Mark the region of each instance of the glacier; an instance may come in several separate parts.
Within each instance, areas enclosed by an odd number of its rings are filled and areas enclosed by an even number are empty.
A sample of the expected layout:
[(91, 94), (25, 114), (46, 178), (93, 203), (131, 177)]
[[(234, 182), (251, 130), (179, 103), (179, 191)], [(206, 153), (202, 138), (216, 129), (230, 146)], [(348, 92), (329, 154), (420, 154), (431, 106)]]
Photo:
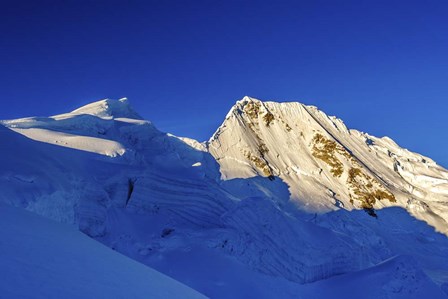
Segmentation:
[[(115, 251), (164, 274), (211, 298), (352, 298), (422, 298), (422, 293), (435, 298), (448, 298), (448, 171), (429, 158), (401, 148), (388, 137), (379, 138), (346, 127), (342, 120), (327, 115), (315, 107), (296, 103), (265, 102), (247, 96), (235, 103), (214, 135), (208, 141), (203, 142), (162, 132), (132, 109), (127, 99), (97, 101), (68, 113), (47, 117), (33, 117), (0, 121), (0, 163), (0, 203), (29, 211), (67, 226), (72, 226)], [(11, 292), (12, 285), (2, 283), (0, 292)], [(3, 232), (5, 242), (13, 237)], [(16, 213), (8, 207), (4, 213)]]

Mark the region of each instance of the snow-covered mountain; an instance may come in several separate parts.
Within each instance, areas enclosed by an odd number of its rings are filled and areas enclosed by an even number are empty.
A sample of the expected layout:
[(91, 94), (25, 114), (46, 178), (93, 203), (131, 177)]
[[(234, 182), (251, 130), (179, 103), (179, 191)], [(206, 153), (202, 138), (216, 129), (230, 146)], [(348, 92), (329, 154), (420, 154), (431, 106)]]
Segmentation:
[(246, 96), (231, 109), (224, 122), (208, 143), (209, 150), (221, 166), (221, 172), (224, 179), (239, 178), (249, 178), (255, 176), (278, 177), (288, 185), (291, 199), (299, 208), (309, 212), (325, 213), (342, 207), (348, 210), (364, 208), (381, 208), (395, 206), (403, 207), (419, 219), (426, 221), (442, 233), (448, 233), (448, 171), (444, 169), (428, 158), (401, 148), (388, 137), (379, 138), (354, 130), (349, 130), (339, 118), (330, 117), (315, 107), (296, 103), (263, 102)]
[[(246, 96), (234, 105), (217, 131), (206, 143), (161, 132), (150, 122), (142, 119), (131, 107), (126, 99), (99, 101), (61, 115), (2, 121), (0, 157), (0, 202), (25, 209), (60, 222), (77, 226), (81, 231), (117, 251), (165, 274), (212, 298), (350, 298), (351, 294), (357, 298), (446, 298), (448, 286), (448, 172), (430, 159), (401, 148), (387, 137), (379, 138), (347, 128), (340, 119), (329, 117), (315, 107), (294, 103), (264, 102)], [(12, 285), (0, 284), (0, 293)], [(361, 286), (369, 283), (370, 292)]]

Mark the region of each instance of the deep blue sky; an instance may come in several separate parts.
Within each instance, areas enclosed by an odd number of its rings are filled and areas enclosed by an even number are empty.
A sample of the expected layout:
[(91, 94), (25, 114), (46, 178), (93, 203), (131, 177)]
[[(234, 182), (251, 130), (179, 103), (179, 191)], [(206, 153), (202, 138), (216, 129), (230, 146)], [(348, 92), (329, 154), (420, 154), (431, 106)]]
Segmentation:
[(296, 1), (292, 2), (206, 1), (180, 1), (72, 1), (2, 1), (0, 12), (0, 84), (1, 100), (0, 119), (37, 115), (44, 116), (64, 112), (98, 99), (128, 97), (136, 110), (162, 130), (203, 140), (208, 139), (236, 100), (248, 95), (264, 100), (297, 101), (317, 106), (329, 114), (342, 118), (348, 126), (379, 136), (388, 135), (403, 146), (431, 157), (444, 166), (448, 166), (448, 145), (446, 116), (448, 109), (448, 1)]

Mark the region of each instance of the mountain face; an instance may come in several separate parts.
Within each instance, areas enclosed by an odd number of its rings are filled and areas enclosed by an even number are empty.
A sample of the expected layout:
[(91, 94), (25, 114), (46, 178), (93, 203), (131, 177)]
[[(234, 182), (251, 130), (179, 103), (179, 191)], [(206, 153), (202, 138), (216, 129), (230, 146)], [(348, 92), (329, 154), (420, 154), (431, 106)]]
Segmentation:
[(210, 152), (221, 166), (221, 171), (223, 179), (248, 178), (256, 176), (278, 177), (288, 185), (291, 199), (299, 208), (309, 212), (325, 213), (342, 207), (347, 210), (381, 208), (395, 206), (403, 207), (418, 218), (424, 220), (441, 232), (448, 233), (448, 216), (447, 212), (448, 192), (448, 172), (428, 158), (401, 148), (388, 137), (379, 138), (354, 130), (347, 129), (342, 120), (327, 115), (315, 107), (296, 103), (284, 103), (264, 102), (246, 96), (231, 109), (224, 122), (207, 144)]
[[(233, 106), (222, 124), (208, 142), (202, 142), (161, 132), (150, 122), (142, 119), (131, 107), (126, 99), (99, 101), (61, 115), (1, 121), (0, 136), (3, 145), (0, 149), (0, 202), (25, 209), (60, 222), (75, 225), (83, 232), (116, 251), (157, 270), (212, 298), (312, 298), (347, 297), (348, 290), (363, 293), (358, 281), (366, 281), (377, 291), (364, 294), (366, 298), (419, 298), (430, 293), (433, 298), (446, 298), (448, 263), (448, 172), (430, 159), (401, 148), (387, 137), (379, 138), (347, 128), (341, 120), (327, 115), (315, 107), (296, 103), (264, 102), (246, 96)], [(325, 289), (333, 290), (331, 294), (319, 291)]]

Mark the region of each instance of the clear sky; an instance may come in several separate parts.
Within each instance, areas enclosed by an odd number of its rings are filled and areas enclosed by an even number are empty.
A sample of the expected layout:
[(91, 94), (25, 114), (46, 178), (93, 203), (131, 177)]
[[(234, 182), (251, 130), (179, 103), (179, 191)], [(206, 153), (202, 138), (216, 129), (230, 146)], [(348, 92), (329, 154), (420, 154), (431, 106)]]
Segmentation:
[(1, 96), (0, 119), (37, 115), (44, 116), (68, 111), (97, 99), (128, 97), (136, 110), (162, 130), (202, 140), (209, 139), (235, 101), (247, 95), (264, 100), (295, 101), (316, 105), (327, 113), (342, 118), (348, 126), (379, 136), (388, 135), (405, 147), (429, 156), (448, 167), (447, 147), (448, 77), (448, 1), (271, 1), (89, 1), (12, 1), (2, 1), (0, 12), (0, 86)]

